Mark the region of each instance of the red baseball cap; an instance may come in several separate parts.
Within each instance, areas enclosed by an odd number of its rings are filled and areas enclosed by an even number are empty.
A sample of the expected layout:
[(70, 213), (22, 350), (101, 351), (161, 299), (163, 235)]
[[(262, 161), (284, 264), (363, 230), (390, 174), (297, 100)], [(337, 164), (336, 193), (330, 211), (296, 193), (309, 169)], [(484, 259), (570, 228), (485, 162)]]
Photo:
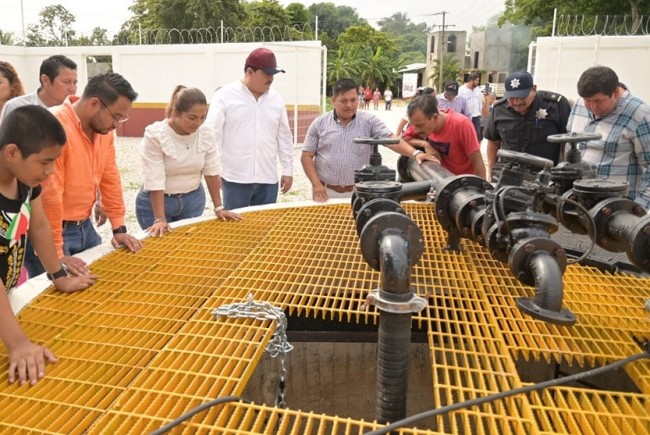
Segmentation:
[(257, 48), (250, 53), (246, 60), (245, 65), (251, 67), (261, 69), (267, 74), (272, 75), (276, 74), (280, 72), (285, 73), (285, 70), (278, 68), (275, 56), (273, 52), (266, 48)]

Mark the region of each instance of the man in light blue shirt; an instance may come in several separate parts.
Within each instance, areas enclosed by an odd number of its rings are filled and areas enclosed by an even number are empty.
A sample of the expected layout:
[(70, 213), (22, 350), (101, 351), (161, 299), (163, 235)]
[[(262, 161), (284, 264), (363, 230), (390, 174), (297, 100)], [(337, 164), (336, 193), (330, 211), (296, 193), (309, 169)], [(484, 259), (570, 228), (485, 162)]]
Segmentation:
[(438, 109), (450, 109), (456, 112), (464, 115), (471, 119), (471, 114), (468, 108), (467, 101), (462, 97), (458, 95), (459, 89), (458, 83), (454, 81), (450, 81), (446, 83), (444, 92), (437, 95)]

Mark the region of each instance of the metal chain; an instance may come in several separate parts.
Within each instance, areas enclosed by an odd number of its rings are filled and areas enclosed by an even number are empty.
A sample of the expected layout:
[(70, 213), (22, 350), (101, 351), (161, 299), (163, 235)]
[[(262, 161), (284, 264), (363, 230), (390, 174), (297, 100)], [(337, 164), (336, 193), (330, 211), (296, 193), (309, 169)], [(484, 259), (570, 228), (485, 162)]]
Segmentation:
[(276, 324), (276, 329), (272, 338), (265, 349), (272, 358), (280, 356), (280, 367), (276, 393), (275, 405), (282, 408), (286, 407), (285, 395), (286, 383), (286, 375), (287, 371), (286, 366), (285, 355), (294, 348), (288, 341), (286, 333), (287, 329), (287, 319), (285, 313), (279, 308), (275, 307), (267, 302), (261, 302), (253, 300), (253, 294), (250, 292), (245, 303), (234, 303), (222, 306), (216, 309), (212, 313), (214, 318), (218, 321), (221, 317), (238, 318), (250, 318), (263, 321), (268, 320), (273, 320)]

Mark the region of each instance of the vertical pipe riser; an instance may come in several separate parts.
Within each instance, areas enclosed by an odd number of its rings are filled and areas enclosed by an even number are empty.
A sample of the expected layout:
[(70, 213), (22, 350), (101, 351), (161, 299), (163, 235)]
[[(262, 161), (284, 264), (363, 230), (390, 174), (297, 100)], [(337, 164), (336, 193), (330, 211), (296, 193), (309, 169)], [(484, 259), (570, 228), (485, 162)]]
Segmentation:
[(397, 421), (406, 417), (406, 410), (408, 383), (408, 369), (410, 357), (411, 325), (411, 314), (396, 314), (380, 311), (377, 363), (377, 387), (376, 418), (381, 423), (385, 423)]

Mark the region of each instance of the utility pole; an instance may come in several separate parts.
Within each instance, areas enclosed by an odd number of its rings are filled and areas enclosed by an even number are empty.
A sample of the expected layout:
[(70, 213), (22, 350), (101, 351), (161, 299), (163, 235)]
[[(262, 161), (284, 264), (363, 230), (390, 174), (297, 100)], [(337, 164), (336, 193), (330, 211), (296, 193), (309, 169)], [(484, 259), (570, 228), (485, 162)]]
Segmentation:
[(21, 0), (21, 16), (22, 28), (22, 32), (23, 46), (26, 46), (26, 39), (25, 26), (24, 13), (24, 9), (23, 0)]
[[(450, 13), (447, 11), (442, 11), (435, 13), (425, 15), (433, 16), (442, 15), (442, 25), (440, 26), (441, 30), (441, 35), (439, 43), (438, 58), (439, 71), (438, 84), (438, 89), (436, 90), (438, 93), (442, 92), (443, 87), (444, 57), (445, 53), (445, 49), (447, 45), (447, 41), (445, 35), (446, 27), (454, 27), (454, 25), (446, 25), (446, 14)], [(439, 26), (432, 25), (432, 29)]]

